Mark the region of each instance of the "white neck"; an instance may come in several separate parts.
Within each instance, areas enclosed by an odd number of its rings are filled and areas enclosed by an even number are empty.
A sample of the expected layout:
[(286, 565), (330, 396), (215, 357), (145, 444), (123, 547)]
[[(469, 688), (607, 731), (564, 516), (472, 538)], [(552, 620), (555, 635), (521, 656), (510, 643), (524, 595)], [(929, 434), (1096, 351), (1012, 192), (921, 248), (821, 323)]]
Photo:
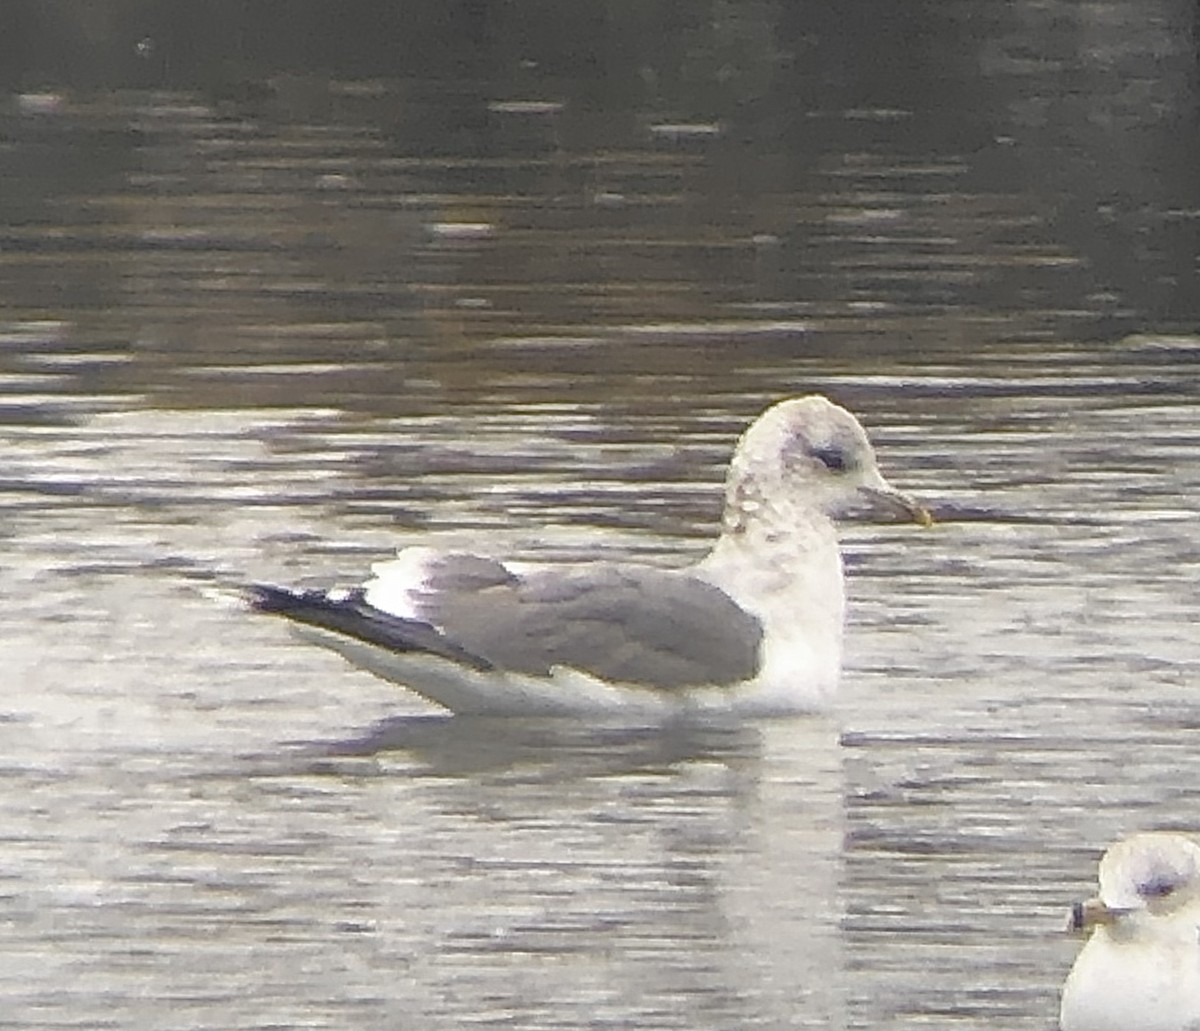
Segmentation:
[[(788, 624), (800, 617), (797, 605), (815, 610), (803, 614), (827, 624), (834, 621), (840, 627), (844, 613), (844, 594), (842, 566), (835, 528), (828, 518), (810, 511), (794, 514), (791, 521), (754, 519), (723, 533), (707, 556), (697, 565), (698, 572), (766, 622), (777, 616)], [(776, 612), (773, 602), (782, 605)]]
[[(732, 597), (740, 606), (760, 619), (769, 646), (762, 656), (763, 668), (760, 678), (771, 694), (804, 695), (809, 701), (821, 701), (835, 690), (840, 672), (845, 600), (842, 566), (833, 523), (823, 515), (808, 508), (804, 512), (772, 510), (769, 517), (762, 509), (726, 520), (726, 529), (707, 557), (696, 566), (697, 573)], [(798, 683), (795, 670), (808, 670), (804, 683)]]

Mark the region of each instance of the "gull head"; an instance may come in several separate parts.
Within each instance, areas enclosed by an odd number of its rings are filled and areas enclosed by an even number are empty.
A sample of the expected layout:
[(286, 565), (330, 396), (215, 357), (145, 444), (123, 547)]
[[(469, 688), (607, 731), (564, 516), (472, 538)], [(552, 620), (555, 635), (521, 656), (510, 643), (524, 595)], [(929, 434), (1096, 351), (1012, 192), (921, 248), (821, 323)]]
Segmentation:
[(807, 523), (815, 517), (833, 518), (866, 501), (873, 510), (928, 525), (933, 521), (926, 509), (888, 483), (878, 469), (874, 451), (863, 427), (850, 412), (817, 394), (782, 401), (767, 409), (742, 435), (731, 462), (726, 485), (725, 533), (734, 535), (758, 524), (782, 524), (795, 520)]
[(1200, 900), (1200, 846), (1184, 836), (1168, 832), (1148, 832), (1134, 835), (1118, 842), (1109, 848), (1099, 864), (1099, 895), (1073, 907), (1069, 924), (1070, 930), (1086, 934), (1101, 926), (1129, 930), (1150, 919), (1170, 918)]
[(1110, 846), (1099, 865), (1099, 895), (1073, 907), (1069, 928), (1087, 936), (1062, 987), (1059, 1011), (1060, 1031), (1192, 1031), (1200, 1026), (1200, 846), (1182, 835), (1164, 831), (1135, 834)]

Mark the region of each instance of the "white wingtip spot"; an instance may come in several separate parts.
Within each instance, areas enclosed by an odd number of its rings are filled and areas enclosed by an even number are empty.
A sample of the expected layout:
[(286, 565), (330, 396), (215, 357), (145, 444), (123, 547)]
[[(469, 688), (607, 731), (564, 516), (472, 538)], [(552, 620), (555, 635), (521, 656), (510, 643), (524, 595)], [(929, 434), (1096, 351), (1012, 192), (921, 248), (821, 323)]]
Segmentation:
[(423, 546), (415, 546), (400, 550), (395, 558), (374, 564), (372, 568), (373, 577), (364, 584), (364, 596), (367, 603), (380, 610), (402, 618), (422, 619), (421, 595), (427, 591), (431, 567), (441, 553), (435, 549)]

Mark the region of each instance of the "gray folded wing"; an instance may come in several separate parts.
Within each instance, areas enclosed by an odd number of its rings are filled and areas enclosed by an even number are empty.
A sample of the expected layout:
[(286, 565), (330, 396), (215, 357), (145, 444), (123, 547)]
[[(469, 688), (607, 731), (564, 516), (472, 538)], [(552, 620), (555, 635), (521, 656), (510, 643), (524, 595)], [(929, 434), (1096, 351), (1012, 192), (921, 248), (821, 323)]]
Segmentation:
[(548, 677), (556, 666), (571, 668), (609, 681), (667, 689), (704, 685), (726, 685), (752, 678), (757, 671), (762, 630), (759, 621), (718, 588), (687, 573), (645, 567), (599, 564), (543, 570), (520, 577), (498, 562), (470, 555), (444, 554), (425, 569), (423, 582), (407, 590), (411, 611), (393, 614), (369, 603), (371, 590), (328, 594), (258, 585), (248, 590), (253, 607), (397, 652), (433, 654), (477, 671), (500, 671)]
[(542, 570), (519, 577), (500, 564), (468, 556), (447, 556), (416, 595), (416, 615), (436, 628), (459, 647), (499, 669), (533, 675), (548, 675), (553, 667), (570, 667), (610, 681), (664, 688), (733, 683), (753, 677), (757, 670), (762, 629), (757, 618), (743, 610), (720, 589), (687, 573), (645, 567), (598, 564)]

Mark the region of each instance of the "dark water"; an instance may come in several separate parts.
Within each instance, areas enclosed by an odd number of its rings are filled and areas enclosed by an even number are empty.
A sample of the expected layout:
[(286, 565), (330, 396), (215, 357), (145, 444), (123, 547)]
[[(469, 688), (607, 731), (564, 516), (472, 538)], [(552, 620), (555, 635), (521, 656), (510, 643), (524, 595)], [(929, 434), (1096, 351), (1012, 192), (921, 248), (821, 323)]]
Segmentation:
[[(900, 14), (765, 3), (695, 5), (413, 5), (403, 26), (390, 5), (335, 19), (323, 5), (198, 5), (175, 17), (162, 4), (10, 4), (0, 128), (0, 585), (0, 1026), (18, 1028), (1050, 1027), (1075, 945), (1059, 931), (1109, 840), (1140, 827), (1198, 828), (1196, 582), (1200, 553), (1195, 10), (1165, 3), (913, 5)], [(394, 547), (429, 536), (545, 558), (599, 551), (672, 563), (699, 552), (715, 526), (723, 466), (740, 427), (771, 400), (815, 389), (850, 405), (871, 429), (889, 477), (930, 503), (936, 528), (851, 525), (845, 535), (853, 607), (843, 694), (831, 715), (750, 727), (617, 728), (435, 720), (418, 702), (230, 605), (215, 588), (229, 578), (318, 583), (356, 579)]]

